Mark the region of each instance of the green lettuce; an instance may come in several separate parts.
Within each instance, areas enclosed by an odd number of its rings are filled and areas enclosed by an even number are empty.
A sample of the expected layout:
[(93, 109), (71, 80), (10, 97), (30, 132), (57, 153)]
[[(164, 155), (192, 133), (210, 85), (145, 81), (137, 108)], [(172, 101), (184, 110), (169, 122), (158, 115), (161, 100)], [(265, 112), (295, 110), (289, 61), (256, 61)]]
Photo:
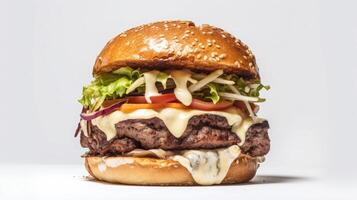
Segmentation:
[[(90, 84), (83, 87), (82, 96), (79, 101), (84, 107), (93, 111), (99, 109), (103, 102), (107, 99), (114, 99), (123, 97), (126, 93), (126, 91), (131, 85), (134, 82), (141, 77), (143, 77), (143, 73), (136, 69), (135, 70), (129, 67), (122, 67), (110, 73), (103, 74), (96, 77)], [(224, 79), (231, 80), (235, 82), (234, 86), (242, 95), (254, 97), (258, 97), (260, 102), (265, 101), (265, 99), (259, 97), (262, 89), (269, 90), (270, 86), (261, 84), (260, 81), (248, 81), (235, 75), (222, 76)], [(208, 99), (215, 104), (220, 101), (219, 92), (232, 92), (228, 86), (224, 84), (215, 83), (211, 82), (200, 90), (195, 92), (192, 94), (195, 98)], [(170, 75), (164, 72), (160, 72), (157, 77), (157, 81), (161, 83), (166, 90), (167, 81), (170, 77)], [(145, 86), (144, 84), (136, 88), (135, 93), (145, 93)]]
[(210, 83), (207, 85), (209, 89), (209, 93), (206, 94), (204, 98), (206, 98), (211, 99), (214, 104), (215, 104), (220, 100), (220, 96), (218, 94), (217, 88), (220, 88), (216, 86), (218, 85), (217, 84), (211, 83)]
[(139, 70), (135, 70), (129, 67), (124, 67), (110, 73), (97, 76), (89, 85), (83, 87), (81, 100), (80, 98), (79, 102), (86, 108), (88, 108), (92, 111), (99, 109), (105, 99), (113, 99), (122, 97), (126, 93), (127, 88), (137, 79), (144, 75)]
[(267, 91), (271, 88), (270, 87), (269, 85), (264, 85), (259, 81), (246, 81), (242, 78), (236, 78), (235, 82), (236, 82), (235, 86), (241, 94), (246, 96), (257, 97), (259, 98), (258, 102), (262, 102), (266, 100), (264, 98), (260, 98), (260, 92), (263, 88), (264, 89)]

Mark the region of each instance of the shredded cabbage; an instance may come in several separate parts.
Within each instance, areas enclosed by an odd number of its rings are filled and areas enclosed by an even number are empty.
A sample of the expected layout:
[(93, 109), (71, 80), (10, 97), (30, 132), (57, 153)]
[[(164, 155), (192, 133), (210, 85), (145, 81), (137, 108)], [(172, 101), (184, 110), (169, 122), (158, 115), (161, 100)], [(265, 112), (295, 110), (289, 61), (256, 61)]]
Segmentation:
[[(108, 99), (113, 99), (120, 98), (129, 93), (133, 92), (138, 93), (145, 93), (145, 85), (143, 79), (143, 73), (138, 69), (133, 69), (130, 67), (122, 67), (110, 73), (103, 74), (98, 76), (88, 85), (83, 87), (82, 96), (79, 101), (84, 107), (89, 109), (92, 111), (99, 109), (103, 102)], [(230, 99), (226, 94), (231, 92), (230, 86), (236, 88), (243, 97), (247, 99), (254, 97), (258, 99), (256, 102), (261, 102), (266, 100), (260, 97), (260, 93), (262, 89), (269, 90), (270, 86), (261, 84), (260, 81), (247, 81), (242, 78), (235, 75), (222, 75), (223, 71), (221, 69), (206, 76), (196, 76), (199, 80), (192, 80), (189, 87), (192, 91), (192, 95), (196, 98), (204, 99), (208, 99), (215, 103), (219, 102), (221, 98)], [(167, 81), (171, 77), (168, 73), (160, 72), (157, 77), (157, 82), (161, 83), (165, 90)], [(207, 77), (211, 78), (206, 85), (203, 85), (202, 80), (209, 79)], [(223, 93), (226, 96), (222, 96)]]

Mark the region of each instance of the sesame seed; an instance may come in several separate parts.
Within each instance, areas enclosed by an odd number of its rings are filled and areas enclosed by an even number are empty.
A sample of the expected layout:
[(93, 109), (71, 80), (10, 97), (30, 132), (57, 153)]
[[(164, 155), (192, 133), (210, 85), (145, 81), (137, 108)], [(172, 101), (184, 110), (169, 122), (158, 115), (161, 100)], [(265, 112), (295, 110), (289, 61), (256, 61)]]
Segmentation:
[(222, 38), (226, 38), (226, 37), (223, 33), (222, 36), (221, 34)]
[(214, 57), (218, 56), (217, 52), (213, 52), (212, 51), (211, 56)]
[(190, 30), (186, 30), (185, 33), (190, 33)]
[(224, 59), (226, 56), (226, 54), (222, 53), (224, 54), (219, 55), (219, 58)]
[(174, 35), (173, 39), (177, 39), (179, 37), (175, 36)]
[(214, 33), (211, 31), (209, 31), (208, 34), (210, 34), (210, 35)]
[(219, 49), (222, 47), (220, 45), (216, 45), (216, 48)]
[(234, 65), (238, 66), (239, 67), (240, 67), (240, 63), (237, 61), (235, 61)]
[(192, 31), (189, 33), (192, 35), (194, 35), (194, 32)]
[(243, 56), (243, 58), (247, 60), (247, 56)]
[(212, 42), (214, 45), (216, 42), (216, 40), (213, 39)]
[(251, 67), (254, 65), (250, 62), (249, 65)]
[(181, 28), (181, 25), (177, 25), (177, 28)]
[(209, 59), (208, 58), (206, 54), (203, 58), (205, 60)]
[(199, 54), (197, 55), (197, 59), (199, 59), (203, 56), (200, 54)]
[(206, 35), (206, 32), (204, 31), (201, 33), (204, 35)]
[(165, 35), (164, 34), (160, 34), (159, 37), (164, 37)]
[(212, 45), (212, 43), (207, 43), (207, 44), (210, 48)]
[(193, 39), (197, 42), (199, 41), (197, 38)]
[(177, 39), (173, 40), (177, 43), (180, 41)]
[(197, 44), (194, 42), (191, 43), (193, 47), (194, 46)]

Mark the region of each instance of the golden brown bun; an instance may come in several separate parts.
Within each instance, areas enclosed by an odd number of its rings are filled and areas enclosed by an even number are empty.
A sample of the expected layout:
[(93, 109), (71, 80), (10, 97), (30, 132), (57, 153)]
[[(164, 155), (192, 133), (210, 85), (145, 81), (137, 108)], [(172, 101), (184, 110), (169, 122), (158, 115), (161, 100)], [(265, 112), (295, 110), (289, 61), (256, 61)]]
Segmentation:
[(126, 31), (120, 34), (108, 42), (97, 58), (93, 70), (93, 76), (103, 73), (110, 72), (124, 66), (151, 68), (186, 68), (199, 71), (212, 71), (218, 69), (222, 69), (227, 73), (234, 73), (252, 79), (259, 79), (259, 73), (254, 56), (247, 46), (238, 39), (221, 29), (206, 24), (199, 26), (190, 21), (161, 21), (140, 26)]
[[(104, 170), (100, 170), (100, 166), (103, 162), (102, 157), (85, 157), (85, 165), (87, 170), (90, 174), (92, 176), (98, 180), (113, 183), (117, 183), (139, 185), (197, 185), (188, 170), (179, 163), (173, 160), (153, 158), (125, 157), (128, 159), (133, 159), (133, 162), (127, 163), (114, 167), (108, 167)], [(226, 176), (221, 184), (228, 184), (248, 182), (250, 180), (254, 177), (258, 166), (256, 159), (241, 154), (232, 164)]]

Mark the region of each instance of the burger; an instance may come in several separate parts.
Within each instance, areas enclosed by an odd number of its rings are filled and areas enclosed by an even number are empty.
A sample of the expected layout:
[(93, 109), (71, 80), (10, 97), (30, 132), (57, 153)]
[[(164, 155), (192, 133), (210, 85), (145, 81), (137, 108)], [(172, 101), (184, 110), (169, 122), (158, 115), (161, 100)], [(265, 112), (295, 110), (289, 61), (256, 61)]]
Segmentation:
[(265, 119), (257, 117), (258, 103), (265, 101), (260, 95), (261, 90), (270, 88), (262, 84), (255, 58), (251, 51), (243, 42), (221, 29), (206, 24), (197, 26), (192, 21), (161, 21), (135, 27), (120, 34), (109, 41), (96, 59), (93, 69), (93, 80), (87, 85), (83, 87), (82, 96), (79, 101), (83, 107), (79, 124), (75, 136), (80, 135), (80, 145), (88, 150), (83, 156), (86, 168), (90, 175), (100, 181), (115, 183), (141, 185), (205, 185), (242, 183), (251, 180), (255, 175), (258, 167), (270, 149), (270, 141), (268, 135), (269, 124)]

